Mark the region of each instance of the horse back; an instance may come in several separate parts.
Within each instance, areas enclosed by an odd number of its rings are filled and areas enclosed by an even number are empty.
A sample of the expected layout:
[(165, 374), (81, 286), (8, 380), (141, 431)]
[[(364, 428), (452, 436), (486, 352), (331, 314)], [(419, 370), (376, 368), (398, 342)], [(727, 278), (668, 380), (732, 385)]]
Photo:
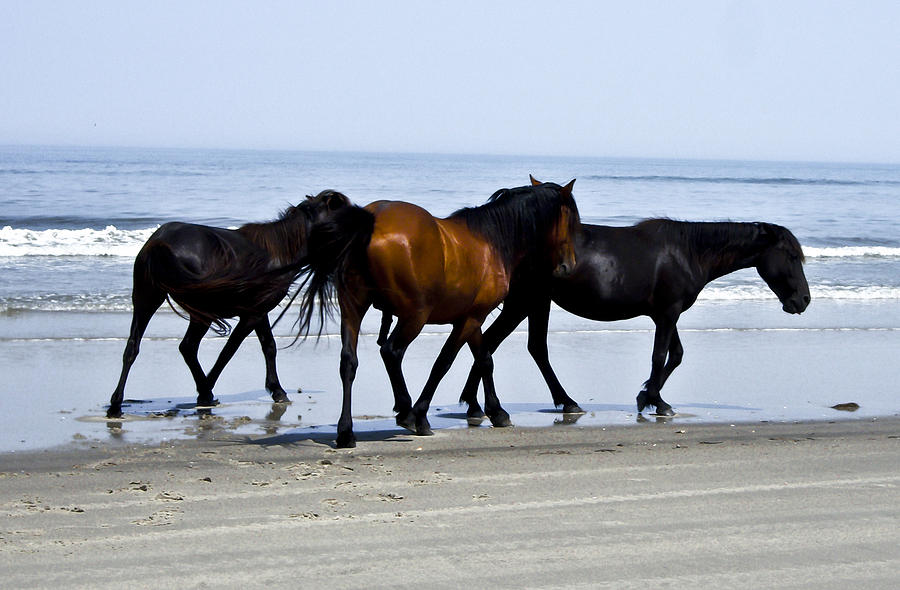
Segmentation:
[(487, 314), (505, 296), (509, 281), (497, 280), (498, 259), (489, 244), (483, 239), (469, 231), (463, 223), (452, 219), (437, 219), (418, 205), (396, 201), (378, 201), (365, 207), (376, 216), (374, 229), (367, 251), (369, 275), (377, 292), (380, 305), (396, 315), (425, 314), (427, 323), (449, 323), (470, 312)]
[(141, 249), (135, 261), (134, 272), (135, 286), (147, 280), (173, 295), (184, 289), (196, 289), (216, 283), (233, 283), (236, 288), (241, 282), (262, 273), (268, 268), (268, 257), (265, 251), (234, 230), (180, 222), (168, 222), (154, 232)]

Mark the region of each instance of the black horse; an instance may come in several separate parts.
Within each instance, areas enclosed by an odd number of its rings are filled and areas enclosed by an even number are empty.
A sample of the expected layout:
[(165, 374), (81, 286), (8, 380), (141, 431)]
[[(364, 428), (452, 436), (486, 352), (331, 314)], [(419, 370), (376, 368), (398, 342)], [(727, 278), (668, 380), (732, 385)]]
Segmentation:
[[(136, 257), (133, 276), (133, 319), (123, 357), (123, 368), (116, 388), (111, 397), (107, 417), (121, 417), (125, 384), (129, 371), (139, 352), (141, 338), (152, 316), (166, 299), (173, 300), (188, 314), (190, 322), (179, 349), (194, 378), (198, 393), (197, 405), (212, 405), (216, 403), (212, 390), (221, 372), (250, 332), (256, 331), (265, 358), (266, 368), (265, 386), (276, 402), (288, 402), (288, 397), (278, 380), (275, 363), (276, 346), (267, 314), (285, 297), (307, 257), (307, 236), (311, 226), (332, 212), (350, 205), (348, 198), (337, 191), (326, 190), (284, 211), (278, 220), (266, 223), (251, 223), (234, 230), (177, 222), (165, 223), (153, 233)], [(205, 375), (197, 358), (200, 340), (211, 326), (222, 336), (231, 329), (224, 319), (232, 317), (240, 318), (211, 370)]]
[[(548, 283), (534, 282), (512, 288), (498, 317), (484, 333), (484, 344), (493, 352), (524, 318), (528, 318), (528, 349), (549, 386), (555, 406), (562, 406), (565, 413), (581, 413), (581, 408), (567, 394), (550, 366), (547, 347), (547, 333), (551, 299), (562, 308), (579, 316), (598, 321), (614, 321), (646, 315), (654, 321), (656, 328), (653, 348), (651, 373), (637, 397), (638, 413), (653, 405), (658, 415), (674, 415), (672, 407), (661, 398), (660, 391), (667, 379), (682, 360), (683, 349), (676, 327), (679, 316), (693, 304), (701, 291), (710, 281), (740, 269), (754, 267), (780, 301), (785, 312), (801, 314), (810, 302), (809, 288), (802, 267), (804, 257), (798, 239), (784, 227), (767, 223), (705, 222), (683, 222), (666, 219), (650, 219), (631, 227), (613, 227), (585, 224), (576, 240), (576, 269), (567, 277), (555, 277)], [(470, 422), (478, 423), (484, 415), (476, 399), (479, 379), (473, 368), (459, 401), (467, 403)]]

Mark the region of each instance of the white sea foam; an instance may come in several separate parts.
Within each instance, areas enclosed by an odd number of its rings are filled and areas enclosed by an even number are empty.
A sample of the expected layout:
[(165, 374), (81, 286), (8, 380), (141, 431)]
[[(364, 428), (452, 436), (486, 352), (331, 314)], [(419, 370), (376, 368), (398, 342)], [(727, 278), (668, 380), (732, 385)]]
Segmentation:
[(840, 247), (803, 247), (804, 255), (808, 258), (846, 258), (869, 257), (900, 257), (900, 248), (880, 246), (842, 246)]
[[(57, 229), (37, 230), (13, 228), (7, 225), (0, 230), (0, 256), (8, 257), (25, 256), (119, 256), (133, 258), (143, 244), (157, 227), (129, 230), (121, 230), (110, 224), (103, 229)], [(804, 253), (810, 259), (824, 258), (900, 257), (900, 248), (884, 246), (840, 246), (836, 247), (803, 247)]]
[(150, 235), (155, 231), (156, 227), (132, 230), (121, 230), (110, 224), (103, 229), (52, 229), (42, 230), (20, 229), (7, 226), (0, 229), (0, 256), (8, 257), (27, 256), (117, 256), (133, 258)]
[[(814, 301), (818, 299), (839, 300), (895, 300), (900, 299), (900, 287), (872, 285), (868, 286), (826, 286), (810, 285), (810, 296)], [(698, 301), (741, 301), (777, 299), (773, 292), (763, 284), (758, 285), (724, 286), (711, 285), (704, 289), (698, 297)]]

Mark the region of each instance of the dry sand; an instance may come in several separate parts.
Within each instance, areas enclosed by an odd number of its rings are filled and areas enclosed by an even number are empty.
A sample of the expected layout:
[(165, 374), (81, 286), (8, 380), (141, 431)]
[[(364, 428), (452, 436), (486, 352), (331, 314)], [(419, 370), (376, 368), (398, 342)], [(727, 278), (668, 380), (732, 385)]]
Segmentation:
[(303, 436), (259, 440), (243, 437), (213, 441), (185, 441), (152, 446), (103, 446), (0, 455), (0, 563), (3, 588), (210, 587), (399, 588), (513, 587), (518, 588), (900, 588), (900, 419), (775, 424), (702, 425), (662, 423), (628, 427), (577, 427), (444, 430), (429, 438), (363, 431), (356, 450), (334, 450), (329, 435), (319, 441)]

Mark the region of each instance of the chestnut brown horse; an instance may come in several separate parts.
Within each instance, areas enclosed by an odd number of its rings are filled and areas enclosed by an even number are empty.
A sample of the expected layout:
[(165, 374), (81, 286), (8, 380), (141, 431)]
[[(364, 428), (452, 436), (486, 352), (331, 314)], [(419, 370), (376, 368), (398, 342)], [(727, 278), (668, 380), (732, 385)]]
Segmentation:
[[(485, 382), (487, 414), (495, 426), (509, 425), (509, 415), (499, 404), (493, 383), (491, 354), (482, 344), (481, 324), (507, 294), (512, 277), (538, 274), (547, 282), (552, 274), (560, 276), (570, 273), (575, 265), (573, 245), (579, 224), (578, 210), (572, 195), (574, 180), (564, 187), (550, 183), (497, 191), (483, 206), (462, 209), (441, 220), (420, 207), (403, 201), (377, 201), (363, 208), (351, 207), (337, 212), (335, 216), (314, 227), (311, 233), (310, 275), (301, 308), (301, 330), (308, 330), (315, 305), (326, 314), (334, 304), (331, 295), (335, 291), (340, 313), (342, 347), (340, 369), (343, 391), (342, 411), (337, 427), (337, 447), (355, 447), (351, 413), (351, 390), (358, 363), (357, 346), (361, 320), (371, 305), (398, 322), (379, 349), (393, 389), (397, 424), (420, 435), (432, 434), (427, 414), (435, 390), (464, 343), (470, 346), (478, 376)], [(404, 353), (426, 324), (452, 324), (452, 329), (435, 362), (421, 394), (414, 407), (401, 368)]]
[[(653, 405), (658, 415), (674, 415), (673, 408), (659, 396), (661, 388), (683, 358), (683, 350), (676, 326), (679, 316), (692, 306), (700, 292), (710, 281), (740, 269), (754, 267), (780, 301), (785, 312), (801, 314), (810, 303), (810, 292), (802, 266), (804, 258), (800, 244), (794, 235), (784, 227), (770, 223), (683, 222), (664, 219), (650, 219), (631, 227), (613, 227), (583, 224), (576, 241), (577, 268), (569, 275), (545, 283), (533, 282), (525, 288), (512, 289), (499, 316), (484, 333), (484, 345), (492, 352), (527, 316), (528, 322), (528, 348), (550, 389), (554, 404), (567, 413), (581, 413), (581, 408), (566, 392), (550, 365), (547, 347), (547, 332), (551, 300), (575, 315), (598, 321), (613, 321), (645, 315), (652, 319), (656, 327), (651, 362), (651, 373), (637, 397), (637, 412)], [(469, 404), (468, 417), (474, 422), (484, 415), (476, 399), (479, 379), (478, 371), (473, 367), (459, 401)]]
[[(216, 403), (212, 390), (222, 370), (251, 331), (255, 331), (261, 344), (266, 366), (265, 386), (276, 402), (288, 402), (288, 397), (278, 379), (275, 362), (276, 346), (267, 314), (285, 297), (298, 271), (306, 261), (308, 231), (312, 225), (331, 212), (350, 205), (346, 196), (335, 191), (326, 190), (284, 211), (277, 221), (247, 224), (235, 230), (177, 222), (165, 223), (153, 233), (136, 257), (133, 276), (133, 318), (123, 357), (123, 368), (116, 388), (111, 397), (107, 417), (121, 417), (125, 384), (129, 371), (139, 352), (141, 338), (152, 316), (166, 299), (173, 300), (188, 314), (190, 322), (179, 349), (195, 381), (198, 393), (197, 405), (212, 405)], [(230, 328), (225, 319), (237, 316), (239, 320), (209, 373), (204, 374), (197, 357), (200, 340), (211, 326), (220, 334), (225, 335)]]

